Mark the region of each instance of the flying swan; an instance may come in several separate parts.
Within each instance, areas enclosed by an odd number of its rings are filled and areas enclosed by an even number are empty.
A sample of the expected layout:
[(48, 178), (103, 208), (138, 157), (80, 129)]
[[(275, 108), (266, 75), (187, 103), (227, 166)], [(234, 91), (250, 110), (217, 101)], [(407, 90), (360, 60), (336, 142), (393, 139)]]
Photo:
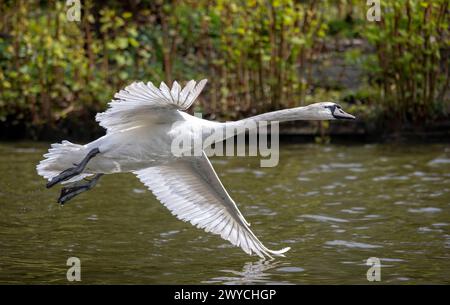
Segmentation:
[[(198, 156), (175, 156), (171, 151), (171, 141), (182, 133), (192, 137), (194, 128), (221, 130), (226, 128), (243, 126), (250, 122), (273, 121), (356, 119), (344, 111), (338, 104), (330, 102), (317, 103), (306, 106), (271, 112), (232, 122), (223, 123), (205, 120), (184, 112), (192, 105), (203, 89), (207, 81), (206, 79), (196, 83), (193, 79), (183, 88), (175, 81), (170, 89), (163, 81), (158, 89), (151, 83), (135, 82), (116, 93), (107, 110), (96, 115), (96, 121), (106, 129), (106, 135), (85, 145), (74, 144), (68, 141), (52, 144), (44, 159), (37, 166), (37, 173), (48, 180), (47, 189), (58, 183), (64, 183), (58, 202), (63, 204), (77, 195), (94, 187), (102, 175), (121, 172), (132, 172), (149, 188), (160, 202), (164, 205), (178, 218), (200, 228), (221, 236), (250, 255), (255, 254), (263, 258), (282, 255), (291, 248), (286, 248), (276, 251), (266, 248), (249, 228), (250, 224), (245, 219), (219, 179), (204, 151)], [(200, 133), (202, 139), (207, 135)]]

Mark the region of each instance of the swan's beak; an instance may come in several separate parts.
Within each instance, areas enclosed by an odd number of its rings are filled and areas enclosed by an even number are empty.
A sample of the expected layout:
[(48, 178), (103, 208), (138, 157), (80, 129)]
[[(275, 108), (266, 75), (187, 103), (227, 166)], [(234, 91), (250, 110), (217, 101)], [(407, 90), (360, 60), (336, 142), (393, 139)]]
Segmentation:
[(341, 109), (335, 109), (333, 116), (337, 119), (354, 120), (356, 119), (356, 117), (352, 115), (347, 113)]

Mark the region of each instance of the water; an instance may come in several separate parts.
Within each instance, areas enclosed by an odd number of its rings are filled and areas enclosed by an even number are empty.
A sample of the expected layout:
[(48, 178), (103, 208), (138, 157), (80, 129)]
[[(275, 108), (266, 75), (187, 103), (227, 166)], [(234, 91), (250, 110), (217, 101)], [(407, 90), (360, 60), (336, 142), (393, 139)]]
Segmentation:
[(450, 147), (446, 145), (285, 145), (281, 145), (280, 164), (274, 168), (260, 168), (258, 158), (213, 158), (213, 164), (226, 187), (252, 225), (254, 231), (269, 248), (292, 247), (285, 258), (265, 262), (250, 256), (217, 237), (206, 233), (174, 218), (145, 188), (131, 173), (104, 176), (95, 189), (78, 197), (62, 208), (57, 204), (58, 188), (47, 190), (43, 179), (36, 175), (34, 168), (49, 144), (23, 143), (2, 143), (0, 149), (0, 283), (66, 283), (67, 259), (73, 256), (80, 258), (82, 283), (136, 283), (249, 284), (256, 283), (269, 284), (366, 283), (366, 259), (377, 256), (381, 261), (381, 283), (450, 283)]

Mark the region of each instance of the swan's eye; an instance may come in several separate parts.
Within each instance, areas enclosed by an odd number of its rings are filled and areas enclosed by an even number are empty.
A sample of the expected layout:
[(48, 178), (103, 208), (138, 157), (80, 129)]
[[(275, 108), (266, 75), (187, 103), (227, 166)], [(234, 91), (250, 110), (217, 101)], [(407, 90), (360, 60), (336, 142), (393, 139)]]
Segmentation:
[(325, 109), (330, 109), (330, 110), (333, 114), (336, 108), (336, 105), (331, 105), (333, 106), (324, 106)]

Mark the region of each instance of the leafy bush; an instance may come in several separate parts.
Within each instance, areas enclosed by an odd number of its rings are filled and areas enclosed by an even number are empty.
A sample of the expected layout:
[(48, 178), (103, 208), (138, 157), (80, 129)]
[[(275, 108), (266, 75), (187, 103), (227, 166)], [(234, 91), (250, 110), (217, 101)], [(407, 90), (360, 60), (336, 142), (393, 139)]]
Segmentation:
[(393, 1), (382, 1), (382, 22), (367, 23), (361, 33), (368, 41), (376, 47), (376, 57), (372, 59), (372, 73), (378, 81), (374, 86), (379, 86), (379, 102), (388, 113), (401, 122), (422, 122), (446, 111), (448, 106), (449, 66), (448, 58), (445, 54), (449, 47), (448, 33), (449, 23), (448, 15), (449, 1), (445, 0), (422, 1), (410, 0), (397, 0)]
[(224, 119), (231, 119), (258, 112), (300, 105), (329, 98), (340, 99), (346, 96), (358, 96), (337, 85), (318, 84), (314, 79), (313, 66), (323, 61), (323, 55), (329, 42), (362, 37), (376, 49), (372, 55), (355, 48), (345, 54), (346, 60), (364, 71), (364, 86), (360, 89), (371, 93), (370, 98), (357, 100), (358, 109), (375, 105), (401, 122), (420, 122), (443, 113), (448, 105), (448, 45), (448, 0), (405, 0), (382, 1), (382, 22), (365, 21), (366, 1), (346, 0), (336, 1), (250, 0), (183, 0), (99, 1), (83, 0), (81, 22), (67, 21), (65, 1), (2, 1), (0, 27), (0, 120), (12, 122), (25, 122), (30, 126), (51, 125), (67, 116), (78, 117), (83, 113), (101, 110), (117, 90), (135, 80), (167, 81), (209, 78), (210, 84), (197, 107), (210, 116), (220, 112)]

